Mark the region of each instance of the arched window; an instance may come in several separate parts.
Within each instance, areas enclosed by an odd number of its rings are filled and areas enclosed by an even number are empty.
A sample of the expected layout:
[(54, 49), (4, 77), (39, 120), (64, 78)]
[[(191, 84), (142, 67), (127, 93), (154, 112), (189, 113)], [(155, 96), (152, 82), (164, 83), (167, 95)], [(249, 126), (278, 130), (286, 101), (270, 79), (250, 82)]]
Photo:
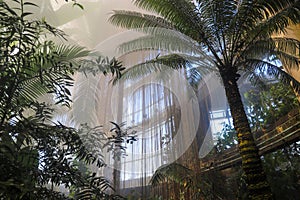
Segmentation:
[[(119, 178), (125, 182), (130, 180), (133, 185), (134, 180), (142, 178), (147, 181), (157, 168), (163, 164), (167, 163), (169, 159), (175, 157), (176, 151), (173, 151), (171, 147), (172, 143), (171, 143), (177, 132), (179, 126), (181, 115), (180, 106), (177, 98), (169, 89), (160, 84), (154, 83), (150, 83), (141, 86), (135, 89), (123, 97), (123, 110), (122, 121), (131, 126), (138, 131), (138, 140), (132, 145), (127, 145), (127, 156), (121, 158), (120, 167), (121, 174)], [(126, 186), (129, 186), (127, 182)]]

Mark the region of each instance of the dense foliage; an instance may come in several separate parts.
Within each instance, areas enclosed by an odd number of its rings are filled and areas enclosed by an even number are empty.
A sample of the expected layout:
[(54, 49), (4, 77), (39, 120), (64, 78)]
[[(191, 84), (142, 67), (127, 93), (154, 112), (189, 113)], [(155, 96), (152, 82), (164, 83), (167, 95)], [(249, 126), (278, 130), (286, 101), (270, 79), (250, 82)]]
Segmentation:
[[(43, 20), (33, 20), (29, 18), (32, 13), (28, 12), (29, 8), (36, 5), (28, 1), (18, 0), (0, 1), (0, 115), (0, 199), (67, 199), (71, 198), (82, 199), (117, 199), (121, 197), (110, 194), (113, 189), (107, 179), (94, 173), (85, 174), (80, 171), (77, 163), (80, 161), (86, 165), (94, 163), (98, 167), (106, 166), (100, 152), (91, 152), (82, 141), (79, 135), (88, 133), (92, 136), (105, 138), (102, 145), (109, 145), (116, 150), (115, 141), (109, 138), (99, 127), (91, 128), (84, 126), (78, 129), (67, 127), (59, 122), (52, 121), (54, 112), (53, 103), (45, 103), (38, 98), (46, 94), (50, 95), (56, 105), (67, 106), (71, 105), (70, 93), (69, 88), (73, 83), (72, 76), (79, 67), (81, 62), (90, 53), (81, 47), (62, 44), (58, 45), (47, 39), (56, 36), (64, 40), (64, 33), (53, 27)], [(106, 59), (108, 64), (97, 70), (106, 73), (118, 74), (121, 67), (119, 62), (115, 60), (110, 61)], [(67, 188), (75, 188), (75, 197), (68, 197), (62, 193), (52, 190), (56, 186), (62, 185)], [(116, 133), (122, 138), (127, 136), (116, 124), (117, 129)], [(87, 68), (85, 73), (89, 73), (91, 69)]]
[[(281, 83), (275, 83), (266, 85), (263, 90), (252, 89), (245, 94), (245, 99), (244, 101), (248, 111), (248, 115), (251, 126), (254, 131), (259, 131), (264, 130), (275, 123), (278, 120), (286, 115), (291, 111), (295, 109), (300, 109), (300, 104), (292, 89)], [(262, 161), (273, 193), (276, 199), (287, 199), (296, 200), (300, 187), (299, 183), (300, 173), (300, 159), (300, 146), (299, 141), (287, 146), (265, 155), (264, 154)], [(218, 153), (222, 153), (226, 149), (233, 147), (237, 141), (234, 129), (228, 125), (225, 125), (221, 132), (218, 140), (216, 146)], [(236, 174), (230, 174), (231, 178), (227, 178), (234, 182), (240, 182), (238, 190), (235, 192), (240, 199), (247, 199), (247, 191), (243, 175), (240, 168), (235, 166)], [(227, 194), (229, 189), (227, 188)]]
[[(282, 117), (288, 114), (291, 110), (300, 109), (300, 104), (292, 89), (280, 83), (274, 83), (266, 86), (265, 90), (259, 92), (252, 90), (245, 94), (245, 101), (249, 108), (249, 119), (252, 125), (252, 128), (256, 130), (262, 130), (266, 129)], [(298, 142), (286, 146), (274, 152), (264, 155), (263, 164), (270, 183), (271, 187), (276, 199), (291, 199), (296, 200), (298, 197), (298, 193), (300, 189), (299, 181), (300, 175), (300, 143)]]
[(253, 129), (258, 130), (262, 128), (265, 128), (275, 123), (279, 118), (288, 114), (291, 110), (299, 108), (300, 104), (296, 97), (295, 99), (295, 94), (291, 88), (281, 83), (274, 83), (265, 86), (263, 90), (259, 91), (257, 89), (253, 89), (244, 94), (246, 101), (245, 101), (248, 111), (249, 120)]

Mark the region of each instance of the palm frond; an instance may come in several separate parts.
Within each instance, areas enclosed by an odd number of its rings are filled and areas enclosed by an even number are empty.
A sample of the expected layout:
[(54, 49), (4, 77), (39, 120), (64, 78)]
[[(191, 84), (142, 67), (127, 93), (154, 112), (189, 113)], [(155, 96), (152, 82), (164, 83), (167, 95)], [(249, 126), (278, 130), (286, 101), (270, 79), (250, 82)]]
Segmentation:
[[(275, 15), (282, 12), (286, 13), (286, 10), (290, 9), (292, 6), (295, 10), (299, 9), (299, 7), (300, 5), (298, 0), (282, 0), (270, 1), (264, 0), (266, 1), (261, 1), (257, 2), (257, 4), (260, 8), (260, 9), (264, 11), (265, 18), (270, 18)], [(291, 12), (288, 16), (293, 23), (299, 20), (298, 18), (298, 14), (295, 12)]]
[(188, 71), (186, 76), (187, 80), (194, 90), (194, 91), (198, 91), (198, 90), (200, 83), (203, 79), (203, 77), (206, 73), (205, 71), (203, 74), (203, 70), (200, 66), (200, 68), (193, 68), (189, 70)]
[(299, 57), (296, 57), (287, 53), (280, 51), (275, 51), (273, 52), (277, 58), (281, 62), (285, 69), (297, 69), (297, 70), (299, 69), (300, 59)]
[(167, 1), (151, 0), (134, 0), (134, 4), (140, 8), (153, 12), (157, 13), (165, 19), (169, 21), (177, 27), (184, 30), (189, 23), (191, 25), (190, 29), (196, 28), (197, 27), (193, 27), (199, 23), (193, 23), (198, 19), (197, 17), (194, 13), (195, 6), (192, 2), (184, 0), (171, 0)]
[(193, 171), (186, 167), (180, 164), (176, 163), (172, 163), (170, 164), (166, 164), (159, 167), (155, 172), (150, 181), (150, 184), (153, 186), (158, 185), (158, 184), (163, 182), (167, 179), (174, 181), (181, 184), (184, 184), (184, 181), (191, 181), (191, 177), (193, 176)]
[(185, 55), (175, 54), (172, 54), (164, 56), (160, 56), (156, 58), (148, 60), (144, 62), (134, 65), (126, 70), (124, 72), (120, 78), (124, 80), (129, 79), (134, 79), (151, 74), (151, 73), (160, 72), (164, 72), (165, 70), (172, 69), (178, 69), (183, 68), (188, 66), (192, 67), (191, 63), (185, 57)]
[[(50, 92), (54, 92), (58, 94), (63, 93), (67, 95), (71, 95), (66, 87), (72, 85), (72, 79), (69, 75), (80, 65), (79, 59), (82, 59), (87, 56), (89, 52), (82, 47), (70, 45), (66, 45), (62, 44), (53, 48), (53, 43), (49, 42), (42, 45), (39, 49), (40, 51), (34, 56), (32, 64), (27, 70), (24, 66), (25, 70), (26, 76), (30, 75), (30, 77), (20, 81), (19, 89), (20, 91), (20, 96), (26, 101), (32, 101), (45, 94)], [(59, 88), (63, 91), (57, 91), (58, 84), (60, 84)], [(57, 84), (53, 84), (56, 82)]]
[(184, 68), (185, 73), (188, 81), (192, 86), (196, 88), (195, 83), (199, 83), (202, 77), (209, 73), (213, 72), (217, 70), (214, 63), (212, 63), (207, 55), (203, 58), (197, 55), (193, 56), (186, 54), (179, 54), (173, 53), (175, 54), (170, 54), (162, 56), (158, 55), (156, 58), (148, 60), (144, 62), (136, 64), (125, 70), (120, 79), (114, 79), (114, 85), (120, 80), (126, 80), (130, 79), (133, 80), (141, 78), (151, 74), (155, 74), (155, 79), (163, 81), (168, 80), (173, 75), (174, 71), (179, 69)]
[(54, 52), (57, 56), (54, 58), (56, 59), (60, 62), (67, 63), (72, 63), (72, 65), (78, 67), (79, 63), (80, 60), (88, 56), (90, 52), (91, 51), (87, 50), (83, 47), (75, 45), (69, 45), (61, 44), (57, 46), (53, 50), (53, 54)]
[[(210, 25), (211, 31), (214, 35), (215, 36), (225, 33), (229, 35), (229, 33), (232, 33), (232, 29), (234, 29), (236, 25), (233, 22), (233, 18), (236, 16), (237, 10), (239, 6), (239, 2), (237, 1), (227, 1), (218, 0), (214, 1), (210, 1), (202, 2), (199, 4), (201, 5), (199, 9), (200, 9), (199, 13), (204, 20), (206, 24), (206, 25)], [(214, 23), (217, 21), (219, 23)]]
[[(209, 75), (217, 73), (217, 69), (215, 67), (211, 67), (203, 66), (199, 65), (187, 70), (186, 75), (187, 80), (191, 86), (196, 90), (194, 91), (198, 91), (199, 87), (200, 89), (202, 85), (200, 84), (206, 84), (204, 80), (206, 79), (204, 78), (209, 76)], [(220, 79), (219, 81), (221, 81)]]
[(151, 36), (146, 36), (135, 39), (125, 43), (122, 43), (118, 48), (121, 53), (129, 53), (137, 51), (150, 50), (163, 51), (170, 52), (174, 52), (187, 53), (194, 54), (199, 51), (197, 47), (192, 46), (186, 42), (181, 40), (177, 37), (161, 36), (153, 35), (149, 35)]
[(115, 10), (113, 14), (109, 19), (109, 23), (110, 22), (115, 25), (125, 28), (132, 29), (148, 27), (155, 27), (168, 28), (172, 29), (173, 27), (169, 22), (162, 18), (157, 16), (147, 14), (143, 14), (138, 12), (130, 11)]
[(198, 55), (204, 57), (210, 58), (204, 48), (198, 44), (195, 40), (177, 31), (161, 28), (145, 28), (141, 31), (143, 31), (150, 35), (143, 36), (133, 40), (121, 44), (118, 48), (121, 53), (128, 53), (138, 51), (149, 50), (164, 51), (169, 53), (171, 52), (175, 53), (179, 53), (191, 55)]
[(295, 55), (299, 56), (300, 45), (300, 41), (296, 39), (292, 38), (282, 37), (272, 37), (272, 39), (275, 45), (277, 50), (280, 51), (288, 53), (291, 55)]
[(99, 90), (100, 90), (98, 85), (99, 81), (99, 77), (91, 74), (84, 75), (83, 73), (79, 73), (78, 75), (77, 73), (77, 78), (74, 87), (73, 101), (72, 112), (72, 120), (71, 118), (72, 123), (73, 123), (78, 126), (78, 125), (87, 123), (92, 127), (97, 125), (97, 113), (95, 109), (97, 104), (100, 103), (97, 94), (99, 94)]
[(246, 57), (243, 59), (253, 59), (251, 58), (260, 59), (268, 59), (279, 60), (288, 68), (294, 68), (298, 69), (299, 65), (299, 41), (295, 39), (287, 38), (270, 38), (266, 40), (259, 40), (246, 48), (241, 55), (241, 57)]
[[(288, 85), (292, 85), (295, 92), (299, 94), (300, 90), (300, 83), (296, 80), (290, 75), (282, 69), (277, 66), (277, 65), (270, 62), (254, 59), (250, 60), (248, 60), (245, 64), (250, 67), (251, 70), (245, 72), (250, 76), (248, 77), (257, 79), (258, 78), (264, 80), (270, 80), (270, 78), (275, 78)], [(255, 76), (252, 75), (254, 72)]]
[(238, 7), (237, 12), (232, 22), (237, 27), (231, 29), (235, 31), (233, 31), (232, 36), (232, 50), (236, 53), (234, 54), (239, 54), (254, 44), (257, 44), (258, 41), (268, 39), (273, 36), (277, 32), (284, 32), (289, 25), (296, 23), (296, 21), (300, 19), (298, 9), (299, 11), (299, 2), (294, 0), (288, 1), (283, 0), (271, 1), (267, 1), (266, 0), (253, 2), (254, 1), (242, 1)]
[[(149, 15), (135, 12), (125, 11), (117, 11), (111, 16), (110, 20), (113, 24), (131, 29), (134, 28), (157, 27), (166, 28), (170, 29), (177, 30), (187, 35), (196, 40), (205, 39), (209, 37), (204, 35), (205, 31), (202, 30), (208, 27), (206, 27), (203, 22), (203, 18), (200, 18), (197, 13), (194, 12), (195, 6), (192, 2), (184, 0), (179, 0), (164, 1), (152, 0), (148, 1), (142, 0), (138, 0), (133, 2), (139, 7), (156, 13), (160, 16), (154, 15)], [(128, 15), (125, 14), (128, 13)]]
[(262, 90), (266, 90), (268, 82), (265, 79), (261, 78), (260, 74), (255, 73), (248, 71), (241, 73), (242, 74), (241, 76), (242, 82), (244, 82), (248, 81), (254, 86)]
[(254, 42), (253, 43), (246, 46), (239, 54), (237, 61), (243, 61), (248, 58), (265, 58), (269, 56), (271, 51), (274, 51), (275, 47), (275, 45), (273, 41), (269, 39), (267, 40), (262, 39)]
[(296, 24), (299, 23), (300, 15), (299, 8), (300, 10), (300, 2), (296, 0), (287, 0), (289, 1), (281, 0), (275, 1), (262, 1), (256, 4), (260, 4), (257, 5), (263, 14), (264, 18), (256, 22), (256, 26), (252, 30), (247, 33), (249, 39), (252, 39), (254, 37), (269, 37), (276, 33), (285, 33), (286, 28), (292, 24)]
[[(19, 94), (23, 99), (26, 102), (34, 101), (39, 97), (48, 93), (55, 93), (55, 89), (56, 90), (58, 85), (60, 84), (61, 88), (65, 88), (69, 85), (71, 80), (69, 76), (61, 74), (59, 71), (51, 71), (51, 72), (44, 74), (42, 80), (41, 80), (40, 76), (34, 76), (25, 80), (20, 82), (18, 90), (19, 90)], [(70, 95), (69, 91), (65, 91), (67, 95)], [(57, 81), (54, 85), (54, 80)]]
[(30, 102), (34, 101), (38, 98), (52, 90), (54, 88), (48, 88), (44, 85), (41, 82), (39, 77), (35, 77), (35, 78), (30, 79), (22, 82), (20, 85), (20, 95), (25, 101), (26, 102)]
[(274, 53), (280, 61), (286, 70), (287, 69), (299, 69), (300, 59), (300, 53), (299, 55), (300, 49), (300, 41), (292, 38), (272, 38), (275, 44), (276, 48), (275, 52)]

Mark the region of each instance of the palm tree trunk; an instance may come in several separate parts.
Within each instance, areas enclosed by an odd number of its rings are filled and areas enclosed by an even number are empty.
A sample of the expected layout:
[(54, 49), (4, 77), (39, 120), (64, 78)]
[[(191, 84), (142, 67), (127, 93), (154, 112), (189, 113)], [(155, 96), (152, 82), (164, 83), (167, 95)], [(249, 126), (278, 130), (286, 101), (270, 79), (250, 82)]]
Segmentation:
[(254, 140), (246, 114), (243, 105), (239, 91), (238, 87), (237, 82), (239, 75), (231, 70), (220, 70), (220, 74), (224, 84), (225, 90), (231, 113), (233, 120), (234, 127), (237, 133), (239, 150), (242, 158), (242, 167), (246, 175), (246, 179), (247, 186), (251, 199), (262, 199), (264, 200), (273, 199), (269, 184), (268, 184), (266, 176), (264, 172), (256, 144)]

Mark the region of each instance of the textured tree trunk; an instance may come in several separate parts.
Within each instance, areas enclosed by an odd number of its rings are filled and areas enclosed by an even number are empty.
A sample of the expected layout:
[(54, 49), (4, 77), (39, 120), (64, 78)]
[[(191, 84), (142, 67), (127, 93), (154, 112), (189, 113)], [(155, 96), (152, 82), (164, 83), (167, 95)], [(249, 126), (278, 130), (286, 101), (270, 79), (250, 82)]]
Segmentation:
[(224, 70), (219, 72), (220, 74), (224, 85), (227, 98), (231, 112), (233, 120), (234, 127), (237, 133), (239, 150), (240, 154), (242, 158), (242, 167), (246, 175), (246, 179), (247, 186), (251, 199), (262, 199), (264, 200), (273, 199), (271, 191), (264, 172), (256, 144), (254, 140), (246, 114), (244, 109), (239, 90), (237, 83), (238, 76), (235, 71), (229, 70)]

